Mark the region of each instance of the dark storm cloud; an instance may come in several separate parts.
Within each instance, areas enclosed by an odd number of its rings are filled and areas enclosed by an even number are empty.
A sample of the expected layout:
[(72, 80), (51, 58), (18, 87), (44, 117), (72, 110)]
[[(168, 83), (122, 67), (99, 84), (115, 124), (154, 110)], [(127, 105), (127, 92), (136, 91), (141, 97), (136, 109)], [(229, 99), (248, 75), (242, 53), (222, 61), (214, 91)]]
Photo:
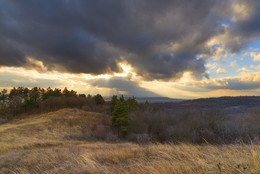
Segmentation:
[(184, 53), (179, 53), (175, 54), (171, 53), (158, 53), (150, 56), (148, 60), (142, 60), (136, 61), (135, 66), (137, 69), (138, 74), (139, 74), (143, 77), (149, 80), (158, 79), (168, 79), (173, 78), (177, 79), (181, 77), (183, 72), (186, 71), (192, 71), (194, 76), (199, 77), (203, 75), (207, 77), (204, 66), (204, 59), (196, 59), (195, 55), (193, 53), (183, 52)]
[(244, 6), (248, 8), (241, 9), (241, 14), (232, 14), (238, 16), (234, 16), (232, 17), (236, 19), (230, 27), (226, 35), (228, 36), (223, 41), (226, 47), (230, 49), (234, 53), (238, 52), (251, 42), (256, 41), (260, 39), (260, 1), (258, 0), (246, 0), (248, 1), (240, 0), (233, 0), (234, 4), (233, 6), (237, 5), (241, 8)]
[[(43, 62), (46, 67), (50, 70), (56, 69), (58, 64), (61, 69), (75, 73), (85, 73), (98, 74), (114, 72), (118, 72), (121, 70), (116, 64), (121, 61), (126, 61), (134, 67), (137, 73), (146, 79), (154, 79), (165, 80), (179, 78), (186, 71), (190, 71), (197, 77), (205, 76), (204, 60), (198, 58), (198, 54), (209, 54), (211, 49), (205, 44), (211, 37), (225, 32), (224, 28), (221, 24), (222, 20), (231, 16), (231, 2), (228, 0), (195, 0), (191, 1), (181, 0), (141, 0), (66, 0), (62, 1), (54, 0), (29, 0), (25, 1), (15, 0), (2, 0), (0, 3), (0, 65), (11, 66), (23, 66), (27, 62), (26, 57), (32, 57)], [(255, 31), (255, 35), (258, 35), (257, 27), (254, 29), (250, 27), (254, 22), (248, 23), (236, 23), (232, 29), (238, 35), (248, 30)], [(234, 47), (237, 45), (226, 42), (229, 47)], [(234, 28), (241, 28), (238, 32)], [(257, 12), (254, 16), (258, 16)]]
[(91, 85), (99, 87), (112, 88), (116, 89), (116, 91), (125, 91), (127, 96), (146, 97), (159, 97), (159, 95), (145, 89), (139, 86), (140, 85), (136, 82), (128, 80), (124, 78), (114, 78), (110, 79), (106, 79), (90, 80), (89, 82)]

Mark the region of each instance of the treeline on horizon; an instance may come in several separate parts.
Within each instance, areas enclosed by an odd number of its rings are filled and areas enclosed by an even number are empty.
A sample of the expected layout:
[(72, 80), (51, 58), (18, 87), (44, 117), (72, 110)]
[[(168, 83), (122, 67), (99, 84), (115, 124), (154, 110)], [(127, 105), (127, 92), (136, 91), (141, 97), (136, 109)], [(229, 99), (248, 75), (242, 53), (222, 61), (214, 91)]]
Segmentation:
[[(97, 94), (95, 95), (77, 94), (77, 91), (67, 89), (66, 86), (63, 90), (58, 88), (53, 89), (49, 87), (47, 89), (36, 87), (32, 88), (22, 87), (13, 87), (9, 92), (4, 88), (0, 93), (0, 118), (8, 120), (25, 116), (29, 114), (40, 113), (44, 113), (58, 110), (62, 108), (81, 108), (85, 110), (96, 112), (104, 113), (108, 115), (111, 115), (115, 108), (117, 103), (126, 103), (127, 112), (131, 112), (137, 110), (143, 104), (138, 104), (134, 97), (130, 97), (126, 100), (122, 95), (118, 100), (116, 95), (113, 96), (111, 101), (106, 102), (101, 94)], [(147, 101), (144, 105), (145, 106), (150, 104)], [(124, 105), (121, 106), (124, 107)]]
[[(62, 90), (57, 88), (53, 89), (49, 88), (45, 89), (41, 88), (27, 88), (20, 87), (11, 89), (9, 94), (7, 90), (2, 90), (0, 94), (0, 124), (8, 121), (14, 119), (24, 118), (31, 114), (45, 113), (58, 110), (64, 108), (79, 108), (86, 111), (101, 113), (105, 115), (108, 121), (101, 121), (92, 126), (91, 133), (93, 139), (98, 140), (111, 140), (111, 135), (116, 140), (124, 140), (141, 143), (153, 142), (194, 143), (198, 144), (205, 143), (219, 144), (228, 143), (236, 143), (241, 142), (248, 143), (260, 141), (260, 109), (255, 109), (247, 116), (243, 118), (231, 117), (226, 116), (224, 112), (219, 108), (209, 108), (205, 111), (192, 106), (179, 110), (167, 110), (160, 108), (155, 108), (147, 102), (143, 103), (138, 103), (134, 97), (131, 97), (126, 99), (122, 96), (118, 96), (114, 95), (110, 101), (105, 101), (103, 97), (99, 94), (92, 96), (93, 95), (77, 94), (76, 91), (65, 88)], [(82, 136), (70, 137), (82, 140), (89, 139), (89, 135), (84, 134), (84, 127), (82, 127)]]
[(15, 88), (15, 87), (8, 92), (5, 88), (0, 93), (0, 102), (1, 106), (0, 111), (1, 118), (7, 119), (7, 120), (15, 118), (21, 116), (25, 113), (27, 114), (36, 113), (42, 113), (46, 112), (55, 111), (62, 108), (72, 108), (74, 107), (81, 108), (86, 105), (91, 106), (104, 104), (105, 102), (104, 98), (99, 94), (93, 96), (89, 94), (87, 96), (84, 94), (77, 94), (77, 92), (73, 90), (70, 90), (65, 87), (63, 90), (58, 88), (51, 89), (50, 87), (46, 89), (36, 87), (32, 88), (20, 87)]

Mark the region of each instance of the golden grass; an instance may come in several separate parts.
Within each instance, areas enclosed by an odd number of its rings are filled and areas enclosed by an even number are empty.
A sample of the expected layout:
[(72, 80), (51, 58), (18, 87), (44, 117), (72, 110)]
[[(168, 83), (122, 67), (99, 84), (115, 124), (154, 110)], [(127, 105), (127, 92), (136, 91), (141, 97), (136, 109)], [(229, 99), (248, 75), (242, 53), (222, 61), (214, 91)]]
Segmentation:
[(10, 123), (0, 126), (0, 173), (18, 173), (22, 174), (33, 173), (44, 173), (48, 174), (59, 173), (119, 173), (138, 173), (142, 174), (155, 173), (172, 173), (187, 174), (191, 173), (202, 174), (213, 174), (221, 172), (224, 173), (260, 173), (260, 145), (223, 145), (219, 146), (209, 145), (196, 145), (182, 144), (178, 145), (170, 144), (155, 144), (139, 145), (131, 143), (116, 143), (94, 142), (79, 141), (64, 139), (64, 135), (75, 131), (79, 131), (78, 124), (85, 124), (90, 125), (94, 122), (104, 116), (78, 110), (76, 112), (72, 109), (64, 109), (57, 112), (36, 116), (14, 123)]
[(68, 140), (64, 139), (64, 135), (76, 134), (80, 134), (82, 129), (82, 125), (88, 126), (87, 128), (91, 129), (91, 125), (105, 118), (110, 119), (101, 114), (79, 110), (69, 109), (63, 109), (58, 111), (45, 114), (37, 115), (30, 116), (30, 117), (13, 123), (9, 123), (0, 125), (0, 155), (6, 153), (11, 150), (14, 150), (32, 147), (35, 146), (45, 146), (57, 144), (61, 144), (69, 142)]

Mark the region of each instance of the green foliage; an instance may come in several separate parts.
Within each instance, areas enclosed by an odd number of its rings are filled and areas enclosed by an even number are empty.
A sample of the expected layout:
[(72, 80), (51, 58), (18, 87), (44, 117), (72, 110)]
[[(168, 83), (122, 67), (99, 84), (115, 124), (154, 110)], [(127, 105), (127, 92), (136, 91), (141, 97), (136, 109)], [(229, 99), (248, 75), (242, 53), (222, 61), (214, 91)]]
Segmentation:
[(144, 104), (144, 109), (147, 111), (151, 110), (151, 108), (150, 104), (146, 99), (146, 102)]
[[(47, 89), (35, 87), (30, 89), (29, 88), (19, 87), (15, 88), (10, 90), (9, 95), (6, 89), (0, 92), (0, 115), (4, 118), (11, 119), (18, 116), (23, 113), (40, 112), (45, 112), (54, 111), (62, 108), (69, 107), (78, 107), (80, 108), (85, 105), (89, 104), (88, 100), (93, 100), (93, 104), (95, 105), (94, 99), (89, 95), (87, 99), (85, 94), (77, 95), (77, 92), (73, 90), (68, 90), (66, 87), (63, 91), (57, 88), (53, 89), (49, 87)], [(98, 103), (105, 103), (103, 98), (101, 95), (101, 100), (98, 100)]]
[(111, 112), (113, 112), (116, 104), (118, 101), (117, 96), (115, 95), (113, 95), (110, 103), (110, 108)]
[(13, 88), (10, 92), (9, 97), (12, 98), (15, 96), (18, 96), (24, 99), (26, 99), (28, 95), (29, 91), (29, 89), (27, 88), (19, 87), (17, 88)]
[(128, 112), (132, 112), (138, 110), (139, 109), (138, 104), (138, 103), (134, 97), (130, 98), (128, 98), (126, 102), (127, 103), (128, 111)]
[(147, 100), (146, 101), (145, 103), (141, 103), (139, 106), (141, 111), (150, 112), (156, 112), (159, 110), (157, 108), (153, 108)]
[(5, 111), (6, 105), (8, 100), (8, 96), (7, 91), (8, 90), (4, 89), (0, 92), (0, 115), (4, 115), (3, 114)]
[(86, 95), (84, 94), (79, 94), (80, 97), (86, 98)]
[(42, 95), (42, 99), (44, 99), (44, 100), (49, 98), (52, 97), (58, 97), (63, 95), (61, 91), (61, 89), (55, 88), (54, 90), (49, 87), (48, 87), (46, 92), (43, 88)]
[(126, 100), (124, 99), (123, 95), (118, 99), (116, 95), (114, 95), (111, 100), (110, 105), (111, 112), (113, 113), (115, 106), (118, 101), (123, 102), (126, 104), (127, 108), (127, 112), (129, 113), (135, 111), (139, 109), (138, 103), (134, 97), (131, 98), (131, 97)]
[(118, 128), (121, 132), (125, 132), (127, 131), (127, 127), (129, 120), (128, 115), (128, 111), (126, 102), (120, 100), (118, 101), (117, 101), (113, 112), (112, 115), (112, 125)]
[(67, 97), (72, 96), (76, 96), (76, 94), (77, 92), (72, 90), (70, 91), (65, 87), (62, 93), (63, 95)]
[(99, 105), (101, 105), (105, 103), (105, 101), (103, 97), (99, 94), (98, 94), (94, 96), (95, 103)]
[(0, 100), (2, 103), (6, 103), (5, 102), (7, 99), (8, 98), (7, 91), (8, 90), (4, 89), (0, 92)]
[(125, 102), (124, 96), (122, 95), (119, 100), (122, 102)]

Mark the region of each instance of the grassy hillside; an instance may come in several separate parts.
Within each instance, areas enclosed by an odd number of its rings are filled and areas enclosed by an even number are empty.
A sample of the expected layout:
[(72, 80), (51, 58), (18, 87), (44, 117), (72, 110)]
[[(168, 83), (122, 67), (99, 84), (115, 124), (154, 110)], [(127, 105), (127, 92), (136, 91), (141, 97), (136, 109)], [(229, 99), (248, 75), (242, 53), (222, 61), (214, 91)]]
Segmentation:
[(4, 154), (11, 150), (30, 149), (36, 147), (41, 147), (54, 146), (69, 143), (71, 138), (78, 137), (81, 135), (86, 137), (91, 133), (92, 125), (99, 124), (110, 121), (108, 117), (104, 115), (98, 113), (88, 112), (82, 110), (74, 109), (63, 109), (58, 111), (45, 114), (37, 115), (33, 115), (25, 119), (4, 124), (0, 125), (0, 155)]
[[(151, 144), (141, 145), (130, 143), (121, 142), (115, 143), (101, 142), (91, 138), (93, 132), (102, 134), (110, 131), (110, 120), (108, 116), (101, 114), (74, 109), (63, 109), (58, 111), (40, 115), (33, 115), (25, 119), (4, 124), (0, 126), (0, 173), (99, 173), (199, 173), (219, 173), (221, 169), (221, 173), (260, 173), (260, 145), (220, 145), (216, 146), (210, 145), (197, 145), (181, 144), (177, 145), (171, 144)], [(93, 131), (94, 129), (99, 131)]]

